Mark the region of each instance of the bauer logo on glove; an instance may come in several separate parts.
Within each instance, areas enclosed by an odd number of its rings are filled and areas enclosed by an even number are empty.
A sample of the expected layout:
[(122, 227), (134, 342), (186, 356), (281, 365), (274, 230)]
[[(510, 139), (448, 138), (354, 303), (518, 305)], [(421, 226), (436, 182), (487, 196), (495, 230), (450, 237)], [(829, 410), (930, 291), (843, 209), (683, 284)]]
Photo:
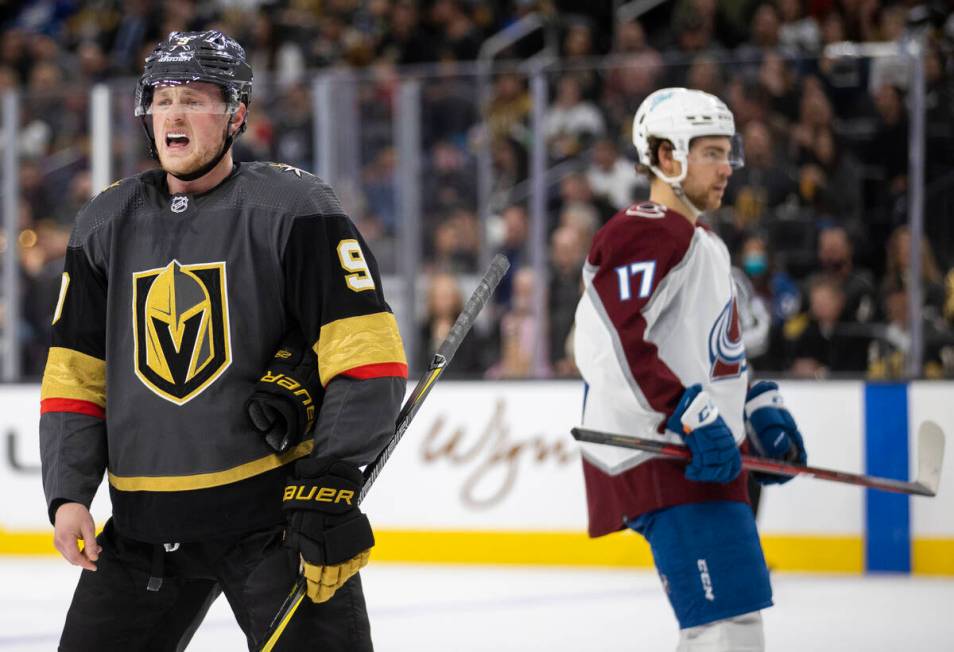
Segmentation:
[[(329, 458), (305, 458), (295, 464), (295, 477), (289, 479), (284, 492), (282, 507), (287, 519), (285, 546), (298, 552), (307, 584), (306, 593), (313, 602), (319, 603), (329, 600), (339, 588), (368, 563), (371, 548), (375, 545), (373, 534), (368, 518), (357, 508), (357, 501), (350, 498), (359, 494), (365, 480), (360, 470), (352, 464)], [(322, 495), (330, 499), (318, 499)]]
[(317, 373), (317, 356), (306, 344), (302, 335), (296, 331), (288, 334), (256, 385), (253, 393), (246, 402), (246, 412), (252, 426), (276, 452), (282, 452), (303, 440), (313, 428), (323, 393)]

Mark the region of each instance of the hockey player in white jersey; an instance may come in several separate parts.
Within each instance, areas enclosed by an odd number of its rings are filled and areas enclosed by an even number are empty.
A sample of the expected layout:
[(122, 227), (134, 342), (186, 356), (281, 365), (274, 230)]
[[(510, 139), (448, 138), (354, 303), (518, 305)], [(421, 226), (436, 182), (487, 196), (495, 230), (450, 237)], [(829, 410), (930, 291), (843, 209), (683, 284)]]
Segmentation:
[(751, 387), (727, 247), (699, 218), (720, 206), (731, 171), (744, 163), (731, 112), (721, 100), (705, 92), (671, 87), (649, 95), (635, 115), (633, 133), (641, 170), (652, 178), (650, 200), (621, 211), (597, 233), (584, 268), (585, 291), (576, 313), (575, 347), (577, 363), (587, 385), (582, 422), (585, 427), (685, 444), (693, 454), (688, 467), (640, 452), (594, 444), (583, 444), (590, 536), (600, 536), (628, 527), (645, 536), (680, 628), (679, 651), (756, 651), (765, 649), (760, 610), (772, 605), (770, 581), (746, 491), (746, 472), (741, 470), (740, 446), (753, 445), (761, 455), (806, 462), (803, 441), (773, 382), (758, 382)]

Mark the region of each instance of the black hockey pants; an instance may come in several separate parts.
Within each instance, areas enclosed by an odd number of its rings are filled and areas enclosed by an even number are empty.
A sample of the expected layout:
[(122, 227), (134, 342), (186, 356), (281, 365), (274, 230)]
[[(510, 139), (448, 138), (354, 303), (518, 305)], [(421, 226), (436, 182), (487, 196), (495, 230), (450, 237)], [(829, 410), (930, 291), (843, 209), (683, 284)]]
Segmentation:
[[(139, 542), (120, 536), (110, 520), (97, 540), (102, 548), (95, 572), (83, 570), (70, 607), (58, 650), (65, 652), (114, 651), (170, 652), (184, 650), (213, 602), (223, 591), (251, 649), (253, 649), (293, 584), (298, 569), (294, 555), (281, 546), (282, 531), (280, 527), (232, 538), (181, 544), (177, 550), (167, 553), (162, 546)], [(363, 652), (372, 650), (369, 623), (359, 575), (355, 576), (326, 603), (315, 604), (306, 598), (283, 633), (275, 651)], [(155, 586), (159, 577), (163, 578), (159, 590), (146, 590), (150, 581)]]

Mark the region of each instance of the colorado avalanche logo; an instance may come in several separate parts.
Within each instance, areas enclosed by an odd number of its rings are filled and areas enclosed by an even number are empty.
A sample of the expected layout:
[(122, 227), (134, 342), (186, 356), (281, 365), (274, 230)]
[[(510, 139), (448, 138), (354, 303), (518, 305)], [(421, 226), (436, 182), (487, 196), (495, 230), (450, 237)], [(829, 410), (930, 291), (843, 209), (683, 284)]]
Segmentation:
[(718, 380), (737, 377), (747, 369), (747, 364), (744, 345), (742, 340), (737, 307), (733, 296), (727, 303), (716, 320), (709, 334), (709, 344), (710, 376), (712, 380)]

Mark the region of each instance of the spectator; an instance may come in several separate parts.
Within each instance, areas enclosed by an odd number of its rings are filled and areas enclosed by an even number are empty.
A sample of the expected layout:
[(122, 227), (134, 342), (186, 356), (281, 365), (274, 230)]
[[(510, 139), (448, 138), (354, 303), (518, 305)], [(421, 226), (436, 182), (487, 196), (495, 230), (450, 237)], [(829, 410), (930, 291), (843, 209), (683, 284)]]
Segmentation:
[(801, 304), (801, 293), (795, 281), (786, 272), (775, 269), (765, 240), (761, 235), (751, 234), (743, 242), (740, 250), (739, 261), (740, 267), (752, 284), (755, 291), (768, 304), (773, 326), (780, 326), (796, 315)]
[(574, 156), (590, 145), (594, 139), (604, 133), (605, 127), (602, 115), (594, 104), (583, 99), (579, 81), (575, 75), (568, 73), (559, 78), (556, 99), (549, 108), (544, 121), (544, 135), (547, 140), (549, 152), (552, 159), (558, 161)]
[(842, 223), (854, 224), (861, 216), (861, 179), (858, 172), (859, 165), (839, 147), (830, 128), (820, 127), (814, 131), (813, 141), (810, 147), (799, 151), (799, 187), (801, 198), (804, 204), (813, 208), (818, 214), (837, 218)]
[(724, 203), (733, 208), (734, 225), (737, 230), (744, 231), (751, 229), (770, 216), (772, 210), (797, 193), (797, 187), (791, 174), (779, 162), (772, 135), (767, 126), (762, 121), (752, 120), (746, 126), (743, 131), (745, 147), (745, 166), (733, 174), (729, 181)]
[(491, 147), (491, 151), (493, 171), (493, 182), (489, 204), (490, 211), (501, 210), (514, 200), (513, 193), (514, 186), (527, 177), (527, 171), (526, 150), (510, 138), (501, 138), (493, 141)]
[[(886, 270), (883, 284), (884, 288), (883, 295), (887, 301), (889, 288), (910, 288), (911, 276), (911, 235), (907, 224), (896, 228), (889, 238), (886, 248)], [(922, 298), (927, 315), (936, 316), (941, 312), (945, 297), (943, 279), (929, 242), (922, 238), (920, 255)]]
[(500, 320), (500, 352), (498, 361), (486, 372), (486, 377), (492, 379), (543, 378), (550, 376), (549, 366), (537, 362), (538, 357), (537, 348), (546, 345), (540, 337), (543, 331), (541, 318), (533, 310), (535, 289), (537, 281), (531, 268), (523, 267), (514, 274), (513, 295), (510, 309), (503, 314)]
[(392, 147), (386, 147), (378, 151), (371, 163), (363, 169), (363, 180), (364, 190), (369, 211), (378, 217), (388, 234), (395, 234), (397, 224), (397, 194), (395, 186), (396, 162), (396, 153)]
[(422, 178), (425, 214), (442, 214), (455, 205), (476, 205), (476, 191), (472, 159), (468, 159), (466, 152), (447, 140), (440, 140), (429, 150), (428, 171)]
[(42, 375), (52, 334), (52, 316), (61, 288), (63, 261), (66, 254), (71, 228), (45, 219), (37, 222), (35, 229), (25, 229), (20, 236), (23, 290), (22, 295), (23, 314), (22, 319), (27, 328), (24, 356), (21, 370), (26, 377), (35, 378)]
[(595, 197), (608, 203), (618, 210), (622, 210), (634, 203), (636, 193), (641, 192), (644, 196), (648, 196), (648, 183), (646, 177), (637, 174), (633, 162), (621, 156), (614, 141), (609, 138), (600, 138), (593, 146), (590, 164), (586, 172), (587, 181)]
[(814, 278), (810, 284), (809, 293), (809, 314), (800, 316), (786, 324), (786, 334), (792, 342), (792, 352), (793, 362), (789, 370), (795, 376), (805, 378), (823, 378), (834, 372), (863, 372), (867, 367), (867, 351), (868, 339), (864, 331), (844, 327), (841, 317), (845, 303), (845, 297), (840, 280), (822, 275)]
[(886, 182), (893, 196), (899, 196), (907, 189), (907, 170), (908, 132), (907, 117), (901, 93), (898, 88), (888, 85), (884, 85), (877, 89), (873, 95), (878, 115), (878, 124), (876, 132), (872, 138), (868, 154), (868, 162), (881, 167)]
[(768, 98), (771, 111), (771, 126), (777, 135), (786, 136), (790, 124), (798, 121), (799, 115), (799, 98), (795, 86), (795, 78), (789, 65), (778, 52), (768, 51), (763, 53), (762, 62), (758, 72), (758, 82)]
[[(584, 206), (595, 212), (595, 216), (599, 221), (596, 227), (608, 221), (617, 211), (616, 207), (601, 197), (595, 196), (586, 175), (582, 172), (572, 172), (563, 178), (560, 183), (559, 213), (563, 213), (567, 207), (572, 206), (577, 207)], [(594, 234), (590, 233), (589, 238)]]
[(430, 14), (431, 22), (441, 36), (441, 51), (450, 54), (455, 60), (472, 60), (477, 58), (481, 42), (480, 34), (472, 18), (464, 9), (461, 2), (454, 0), (438, 0), (431, 5)]
[[(417, 369), (427, 369), (430, 362), (440, 345), (446, 338), (462, 309), (464, 304), (464, 296), (456, 279), (453, 275), (443, 272), (437, 272), (428, 276), (425, 317), (420, 327), (419, 347), (417, 365)], [(481, 334), (476, 327), (462, 340), (452, 363), (445, 372), (446, 377), (476, 377), (483, 373), (485, 367), (482, 358), (484, 347)]]
[(526, 123), (532, 106), (532, 101), (525, 87), (523, 78), (518, 73), (506, 72), (499, 75), (495, 81), (493, 96), (489, 104), (486, 108), (486, 118), (489, 125), (491, 138), (498, 139), (511, 138), (520, 143), (529, 143), (530, 134)]
[(724, 94), (723, 89), (722, 69), (718, 60), (709, 54), (698, 54), (693, 59), (687, 74), (686, 87), (701, 90), (720, 97)]
[(780, 20), (778, 11), (775, 5), (769, 2), (764, 2), (758, 5), (753, 15), (749, 40), (736, 48), (733, 59), (741, 65), (740, 74), (753, 77), (759, 66), (764, 52), (778, 50), (780, 43)]
[(554, 231), (551, 237), (551, 247), (550, 252), (551, 268), (548, 299), (549, 333), (549, 360), (555, 375), (563, 377), (574, 376), (578, 373), (572, 358), (567, 355), (566, 343), (573, 325), (576, 307), (581, 293), (581, 272), (586, 253), (578, 231), (570, 226), (561, 226)]
[(574, 15), (568, 18), (562, 45), (564, 59), (574, 68), (573, 74), (577, 78), (581, 96), (589, 101), (597, 100), (602, 91), (601, 71), (588, 62), (597, 55), (596, 46), (594, 42), (594, 29), (593, 22), (588, 16)]
[(781, 24), (779, 28), (779, 44), (788, 51), (795, 52), (799, 54), (813, 56), (819, 52), (821, 36), (818, 24), (814, 16), (806, 14), (804, 10), (805, 0), (780, 0), (779, 7)]
[(613, 136), (631, 143), (632, 125), (632, 117), (645, 97), (655, 90), (664, 73), (663, 59), (657, 51), (648, 48), (618, 65), (611, 67), (607, 73), (601, 105), (607, 117), (610, 126), (608, 130)]
[(413, 64), (429, 62), (436, 60), (435, 40), (428, 30), (421, 28), (416, 3), (409, 0), (399, 0), (391, 7), (390, 30), (380, 43), (378, 47), (378, 56), (397, 64)]
[[(84, 170), (73, 175), (69, 183), (68, 193), (59, 198), (50, 217), (54, 219), (56, 223), (68, 229), (72, 228), (72, 222), (80, 208), (95, 194), (91, 186), (91, 176), (88, 171)], [(104, 189), (98, 188), (97, 193)]]
[[(907, 366), (912, 350), (912, 341), (910, 327), (909, 296), (907, 286), (902, 283), (889, 280), (883, 291), (884, 309), (887, 324), (881, 330), (880, 337), (873, 341), (869, 348), (868, 377), (875, 380), (902, 379), (909, 376)], [(924, 350), (922, 358), (923, 376), (929, 379), (940, 379), (946, 377), (954, 377), (954, 337), (937, 329), (935, 321), (924, 316), (922, 334), (924, 342)]]
[(275, 157), (281, 162), (304, 169), (311, 169), (313, 160), (312, 115), (312, 105), (308, 89), (303, 84), (296, 84), (289, 87), (279, 103), (280, 110), (275, 113)]
[[(874, 57), (870, 62), (869, 88), (873, 93), (883, 86), (888, 85), (907, 90), (910, 73), (909, 61), (905, 55), (898, 54), (893, 56), (884, 56)], [(877, 40), (888, 42), (900, 42), (906, 29), (907, 9), (900, 4), (881, 8), (880, 14)]]
[(827, 275), (829, 280), (840, 284), (842, 309), (840, 313), (841, 320), (847, 323), (867, 323), (875, 316), (876, 306), (876, 293), (873, 276), (869, 270), (854, 268), (853, 247), (846, 228), (841, 227), (829, 227), (819, 232), (817, 257), (820, 268)]
[(638, 54), (647, 50), (647, 43), (645, 30), (639, 20), (633, 19), (625, 21), (619, 22), (615, 24), (615, 40), (613, 48), (613, 52), (619, 54)]
[(502, 279), (494, 295), (494, 300), (497, 305), (503, 307), (509, 307), (511, 302), (513, 287), (513, 280), (515, 273), (526, 261), (526, 248), (529, 229), (528, 215), (525, 207), (519, 204), (512, 204), (504, 209), (501, 216), (501, 220), (503, 227), (503, 238), (498, 252), (504, 255), (510, 263), (510, 267)]
[(698, 11), (709, 4), (694, 0), (684, 3), (674, 12), (673, 31), (675, 35), (675, 50), (687, 55), (707, 51), (719, 55), (723, 54), (723, 47), (717, 40), (714, 33), (715, 25), (715, 17), (712, 11)]
[(476, 236), (477, 226), (476, 216), (470, 210), (463, 207), (456, 207), (437, 226), (434, 232), (434, 250), (433, 263), (436, 270), (452, 273), (473, 273), (477, 268), (478, 245)]

